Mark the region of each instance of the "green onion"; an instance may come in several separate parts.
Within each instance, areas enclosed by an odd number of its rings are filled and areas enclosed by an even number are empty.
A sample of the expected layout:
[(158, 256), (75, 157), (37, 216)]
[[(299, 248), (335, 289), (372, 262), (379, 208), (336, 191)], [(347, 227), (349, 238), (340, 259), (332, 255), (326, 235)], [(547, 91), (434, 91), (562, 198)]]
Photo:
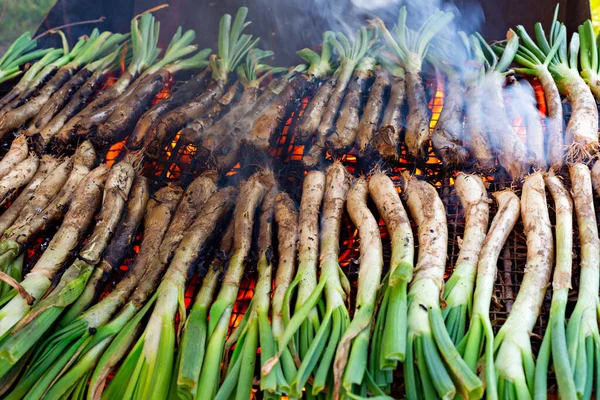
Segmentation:
[(489, 399), (497, 399), (496, 377), (494, 365), (494, 336), (489, 316), (494, 284), (496, 277), (496, 267), (500, 253), (520, 214), (520, 202), (518, 197), (509, 189), (503, 191), (492, 193), (498, 205), (498, 210), (491, 224), (481, 250), (478, 263), (475, 290), (473, 297), (473, 306), (469, 324), (469, 328), (459, 345), (458, 349), (470, 369), (475, 372), (480, 357), (485, 353), (485, 376), (486, 392)]
[(219, 251), (209, 266), (201, 287), (197, 294), (184, 327), (181, 341), (178, 351), (175, 372), (176, 381), (172, 386), (173, 395), (183, 399), (193, 400), (197, 393), (200, 374), (205, 355), (208, 325), (207, 316), (227, 260), (229, 259), (233, 245), (234, 221), (232, 220), (222, 238)]
[(553, 290), (549, 321), (537, 359), (536, 368), (534, 399), (541, 400), (547, 398), (547, 375), (550, 356), (552, 358), (561, 399), (577, 399), (577, 395), (571, 366), (569, 361), (565, 327), (565, 312), (571, 285), (573, 240), (572, 236), (573, 226), (573, 202), (569, 193), (559, 178), (551, 171), (544, 177), (546, 185), (552, 196), (555, 204), (556, 220), (555, 234), (556, 238), (556, 262), (552, 284)]
[(577, 302), (567, 325), (566, 338), (569, 362), (575, 383), (575, 387), (578, 397), (589, 398), (594, 387), (594, 380), (596, 379), (596, 388), (600, 384), (597, 379), (597, 372), (600, 368), (595, 362), (600, 354), (600, 337), (597, 320), (596, 309), (598, 302), (597, 294), (600, 284), (600, 260), (598, 256), (600, 249), (594, 204), (593, 193), (590, 171), (585, 164), (574, 164), (569, 167), (571, 182), (571, 190), (579, 232), (581, 252), (580, 259), (580, 283)]
[(209, 317), (208, 336), (204, 360), (200, 375), (198, 388), (202, 388), (202, 393), (212, 397), (216, 395), (220, 384), (220, 369), (224, 354), (226, 342), (226, 337), (233, 306), (237, 298), (239, 287), (245, 268), (245, 261), (250, 249), (255, 212), (269, 188), (274, 185), (274, 178), (271, 171), (266, 170), (258, 172), (251, 176), (241, 188), (239, 198), (234, 213), (235, 228), (233, 252), (218, 295), (210, 308)]
[(377, 294), (383, 268), (383, 254), (381, 238), (377, 221), (370, 211), (367, 205), (369, 186), (365, 178), (361, 177), (354, 182), (348, 194), (346, 206), (351, 219), (359, 231), (360, 245), (360, 264), (355, 311), (352, 320), (343, 334), (336, 352), (333, 371), (334, 379), (333, 396), (338, 399), (343, 388), (345, 393), (355, 393), (357, 387), (366, 386), (365, 378), (368, 362), (368, 353), (372, 321), (375, 313)]
[[(235, 398), (240, 400), (250, 398), (254, 375), (258, 346), (261, 350), (260, 361), (268, 360), (269, 353), (274, 353), (276, 347), (271, 326), (269, 322), (269, 315), (272, 280), (272, 222), (274, 215), (275, 200), (278, 190), (274, 185), (265, 196), (262, 202), (259, 224), (258, 250), (259, 254), (257, 269), (258, 275), (251, 304), (238, 326), (226, 342), (225, 353), (228, 354), (230, 349), (235, 345), (235, 349), (232, 354), (230, 360), (224, 364), (225, 377), (215, 397), (216, 400)], [(260, 375), (260, 389), (273, 394), (277, 388), (275, 374), (265, 375)], [(202, 390), (202, 386), (198, 387)]]
[(414, 259), (414, 240), (410, 222), (392, 180), (383, 173), (377, 173), (370, 178), (369, 185), (369, 190), (380, 214), (384, 220), (390, 236), (392, 247), (392, 253), (390, 263), (390, 270), (385, 278), (382, 291), (383, 295), (377, 314), (370, 356), (369, 371), (377, 385), (386, 388), (392, 383), (392, 371), (397, 368), (398, 362), (404, 362), (406, 354), (406, 333), (408, 301), (407, 297), (408, 285), (412, 279)]
[[(104, 395), (108, 398), (121, 398), (129, 392), (136, 397), (145, 398), (166, 398), (167, 396), (173, 370), (175, 339), (178, 334), (175, 330), (175, 318), (178, 313), (180, 322), (185, 322), (185, 306), (183, 302), (186, 281), (191, 267), (198, 257), (204, 245), (212, 235), (220, 221), (225, 218), (233, 206), (238, 190), (232, 186), (216, 192), (208, 199), (192, 225), (186, 232), (155, 294), (156, 302), (144, 331), (134, 346), (134, 350), (128, 355), (108, 386)], [(112, 344), (102, 357), (111, 357)]]
[(489, 201), (482, 177), (460, 173), (455, 180), (455, 189), (464, 211), (465, 219), (465, 228), (464, 235), (454, 270), (444, 289), (444, 299), (446, 303), (446, 307), (443, 311), (446, 327), (451, 338), (455, 345), (459, 343), (465, 335), (466, 320), (471, 317), (473, 307), (472, 300), (478, 261), (482, 246), (486, 236), (489, 218)]
[(494, 343), (494, 361), (498, 382), (498, 394), (492, 392), (493, 397), (503, 392), (507, 398), (531, 399), (534, 393), (535, 363), (530, 341), (530, 335), (540, 312), (546, 289), (549, 283), (552, 270), (554, 247), (543, 178), (541, 172), (535, 172), (527, 177), (523, 186), (521, 200), (521, 214), (527, 238), (527, 262), (525, 268), (525, 273), (517, 297), (506, 321), (496, 336)]
[(447, 249), (447, 240), (448, 236), (445, 209), (434, 187), (406, 173), (404, 177), (405, 185), (405, 193), (409, 210), (418, 227), (419, 252), (413, 280), (408, 292), (408, 330), (404, 371), (406, 390), (409, 399), (417, 398), (418, 393), (424, 393), (428, 396), (438, 396), (442, 398), (449, 398), (459, 393), (463, 398), (481, 398), (484, 386), (459, 355), (447, 332), (440, 306), (440, 298), (443, 281)]

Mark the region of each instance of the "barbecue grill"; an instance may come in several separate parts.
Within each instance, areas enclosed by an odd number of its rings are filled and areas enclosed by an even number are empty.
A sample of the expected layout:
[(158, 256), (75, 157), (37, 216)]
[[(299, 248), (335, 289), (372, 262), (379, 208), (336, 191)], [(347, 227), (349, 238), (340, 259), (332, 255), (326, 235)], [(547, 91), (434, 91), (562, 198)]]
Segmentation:
[[(356, 175), (363, 174), (370, 175), (377, 166), (389, 170), (394, 181), (399, 181), (402, 171), (409, 171), (437, 187), (446, 209), (449, 236), (447, 269), (445, 279), (449, 277), (458, 255), (460, 239), (464, 231), (464, 215), (462, 207), (453, 190), (454, 181), (457, 171), (445, 169), (430, 147), (430, 155), (424, 163), (418, 163), (410, 157), (402, 143), (399, 162), (384, 163), (368, 158), (361, 158), (354, 149), (341, 157), (343, 164)], [(495, 287), (495, 295), (490, 316), (496, 333), (507, 317), (520, 285), (526, 260), (526, 240), (520, 219), (508, 240), (499, 259), (498, 272)], [(306, 173), (301, 161), (307, 146), (296, 143), (295, 138), (289, 133), (306, 107), (310, 97), (299, 99), (296, 109), (291, 112), (274, 143), (270, 152), (272, 166), (280, 184), (299, 204), (303, 178)], [(162, 187), (168, 182), (177, 182), (186, 186), (197, 176), (210, 167), (206, 162), (196, 157), (196, 147), (191, 144), (183, 144), (177, 135), (166, 147), (160, 159), (144, 159), (143, 175), (150, 179), (154, 188)], [(340, 263), (352, 285), (352, 301), (356, 292), (356, 281), (358, 277), (358, 261), (360, 241), (356, 230), (349, 218), (345, 215), (341, 238)], [(230, 334), (240, 322), (251, 300), (256, 279), (255, 258), (248, 263), (230, 323)], [(431, 113), (431, 130), (434, 126), (444, 105), (444, 82), (442, 78), (431, 76), (426, 83)], [(520, 195), (520, 184), (514, 182), (502, 168), (486, 178), (489, 193), (511, 187)], [(263, 165), (253, 164), (251, 159), (241, 161), (223, 178), (229, 183), (246, 178)], [(50, 229), (43, 237), (38, 238), (27, 255), (27, 268), (32, 267), (44, 251), (56, 230)], [(141, 238), (140, 233), (119, 271), (107, 285), (102, 296), (106, 295), (125, 274), (138, 251)], [(538, 349), (547, 324), (551, 298), (549, 290), (531, 342)], [(110, 166), (126, 152), (124, 140), (99, 151)], [(182, 81), (173, 81), (153, 99), (154, 104), (166, 99), (182, 85)], [(384, 265), (389, 265), (390, 244), (385, 225), (380, 218), (380, 227), (384, 248)], [(579, 275), (577, 265), (579, 250), (575, 225), (573, 287), (577, 288)], [(539, 112), (546, 110), (541, 87), (537, 81), (531, 80), (537, 95)], [(198, 286), (198, 279), (193, 279), (186, 292), (185, 301), (188, 306)], [(522, 117), (513, 121), (516, 130), (524, 141), (526, 131)], [(394, 395), (402, 396), (403, 388), (401, 383), (392, 389)], [(549, 374), (549, 390), (555, 394), (554, 376)], [(572, 308), (578, 296), (575, 288), (569, 304)], [(595, 205), (600, 217), (600, 198), (596, 197)], [(115, 79), (110, 77), (101, 90), (105, 90)], [(569, 110), (565, 104), (565, 115), (568, 120)], [(490, 221), (496, 211), (492, 206)], [(563, 172), (562, 177), (568, 181), (568, 174)], [(332, 156), (327, 154), (327, 159), (332, 160)], [(550, 218), (554, 219), (553, 209)]]
[[(435, 186), (446, 208), (449, 236), (446, 278), (450, 275), (459, 251), (460, 241), (464, 231), (464, 212), (452, 188), (457, 172), (444, 167), (430, 148), (430, 156), (423, 163), (412, 159), (403, 144), (398, 162), (386, 162), (360, 156), (354, 149), (343, 155), (336, 155), (354, 175), (369, 175), (379, 167), (389, 172), (393, 180), (398, 181), (403, 171), (409, 171)], [(288, 192), (299, 204), (303, 179), (306, 172), (301, 162), (307, 146), (298, 142), (290, 133), (310, 100), (309, 96), (298, 100), (295, 109), (287, 116), (278, 136), (272, 140), (268, 162), (275, 172), (282, 189)], [(496, 333), (507, 317), (522, 280), (526, 258), (526, 242), (522, 224), (519, 220), (500, 255), (491, 314), (492, 323)], [(196, 155), (196, 146), (181, 142), (178, 135), (165, 148), (160, 158), (145, 158), (142, 173), (151, 180), (153, 188), (163, 187), (167, 182), (175, 181), (185, 186), (211, 165)], [(346, 216), (342, 229), (340, 263), (351, 283), (355, 293), (358, 268), (359, 240), (357, 230)], [(194, 13), (181, 12), (191, 6), (184, 0), (177, 0), (171, 7), (170, 14), (179, 18), (166, 24), (175, 27), (185, 22), (191, 28), (195, 13), (201, 14), (204, 9), (213, 7), (218, 15), (237, 8), (235, 0), (217, 4), (205, 2), (194, 7)], [(101, 12), (111, 24), (108, 29), (127, 31), (129, 18), (113, 18), (114, 14), (125, 12), (132, 15), (138, 10), (154, 4), (150, 1), (117, 2), (107, 1), (114, 6), (102, 6)], [(252, 296), (256, 273), (254, 260), (250, 260), (245, 274), (230, 323), (230, 331), (239, 324)], [(430, 74), (426, 79), (432, 130), (444, 105), (444, 79)], [(221, 179), (225, 182), (237, 182), (249, 176), (262, 166), (250, 154), (242, 157), (237, 165)], [(500, 167), (497, 172), (486, 177), (489, 193), (511, 187), (520, 195), (520, 183), (515, 181)], [(60, 0), (39, 29), (60, 25), (58, 21), (71, 13), (72, 1)], [(550, 294), (548, 290), (542, 312), (535, 327), (532, 342), (537, 351), (547, 324), (550, 305)], [(54, 232), (51, 228), (43, 237), (37, 238), (27, 257), (27, 268), (31, 267), (45, 249)], [(109, 165), (120, 159), (125, 152), (125, 140), (98, 151)], [(140, 236), (138, 236), (119, 273), (106, 285), (105, 294), (121, 278), (139, 250)], [(153, 99), (154, 103), (162, 101), (177, 91), (187, 77), (172, 77), (171, 82)], [(565, 19), (572, 26), (578, 25), (585, 17), (583, 2), (575, 2), (577, 6), (570, 9)], [(508, 1), (503, 10), (508, 26), (514, 25), (513, 17), (527, 26), (526, 15), (514, 15), (517, 2)], [(574, 266), (572, 287), (578, 288), (578, 266), (579, 246), (576, 224), (574, 224)], [(384, 247), (384, 265), (389, 265), (390, 245), (384, 222), (380, 219), (380, 229)], [(541, 116), (546, 110), (541, 84), (534, 79), (529, 81), (534, 88)], [(80, 7), (82, 20), (96, 18), (99, 7)], [(517, 132), (524, 141), (526, 129), (522, 118), (517, 117), (512, 121)], [(199, 280), (194, 278), (186, 291), (186, 306), (192, 300)], [(285, 62), (289, 54), (276, 48), (280, 44), (276, 39), (268, 42)], [(259, 31), (273, 28), (256, 22), (258, 36), (269, 37)], [(549, 374), (549, 390), (556, 394), (556, 387), (553, 374)], [(573, 306), (577, 298), (577, 291), (572, 289), (569, 306)], [(402, 395), (403, 387), (399, 384), (393, 388), (393, 395)], [(595, 208), (600, 217), (600, 199), (595, 194)], [(562, 10), (567, 10), (573, 2), (564, 0)], [(533, 12), (529, 15), (536, 20), (546, 17)], [(72, 27), (74, 35), (88, 28)], [(568, 103), (564, 103), (565, 121), (569, 115)], [(101, 91), (115, 81), (114, 77), (108, 79)], [(569, 176), (564, 170), (561, 176), (568, 182)], [(466, 168), (466, 172), (477, 172), (472, 166)], [(484, 2), (484, 9), (495, 1)], [(550, 218), (554, 221), (554, 211), (550, 209)], [(492, 207), (490, 221), (496, 210)], [(327, 161), (335, 157), (328, 153)], [(206, 43), (215, 41), (209, 36)], [(216, 31), (212, 25), (207, 31)], [(7, 150), (7, 146), (2, 146), (3, 153)], [(200, 42), (204, 37), (199, 31)], [(48, 37), (48, 46), (53, 38)]]

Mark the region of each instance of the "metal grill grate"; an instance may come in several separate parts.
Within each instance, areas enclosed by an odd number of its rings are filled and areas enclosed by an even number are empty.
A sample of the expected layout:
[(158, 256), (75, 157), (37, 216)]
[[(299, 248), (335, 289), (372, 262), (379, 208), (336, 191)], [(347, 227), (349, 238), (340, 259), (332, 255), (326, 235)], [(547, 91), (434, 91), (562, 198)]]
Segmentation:
[[(419, 165), (407, 156), (406, 148), (402, 147), (400, 160), (395, 163), (382, 163), (369, 159), (361, 159), (352, 151), (342, 157), (343, 163), (355, 174), (368, 174), (377, 166), (388, 170), (394, 181), (399, 181), (401, 172), (408, 171), (421, 177), (436, 186), (446, 209), (449, 234), (447, 271), (446, 278), (450, 275), (459, 251), (459, 239), (464, 233), (464, 217), (462, 208), (453, 190), (455, 172), (444, 169), (432, 151), (426, 162)], [(495, 297), (492, 302), (491, 318), (496, 331), (502, 325), (517, 294), (526, 260), (526, 244), (522, 225), (520, 221), (511, 234), (501, 254), (498, 264), (498, 274), (495, 286)], [(270, 153), (273, 167), (282, 189), (288, 192), (299, 204), (302, 184), (305, 172), (300, 159), (306, 149), (304, 145), (296, 143), (290, 132), (307, 106), (309, 98), (300, 100), (298, 107), (288, 118)], [(144, 161), (143, 174), (151, 180), (153, 188), (157, 188), (170, 181), (176, 181), (185, 186), (208, 167), (206, 163), (196, 157), (196, 146), (182, 144), (177, 138), (166, 148), (161, 159)], [(359, 241), (356, 229), (346, 215), (343, 223), (340, 262), (355, 289), (358, 272)], [(255, 282), (255, 268), (250, 260), (243, 280), (230, 324), (230, 331), (239, 324), (252, 296)], [(433, 128), (443, 106), (443, 85), (430, 79), (426, 86), (431, 99), (429, 105), (432, 112), (431, 128)], [(534, 329), (532, 341), (536, 354), (546, 327), (550, 302), (550, 290), (548, 290), (542, 313)], [(490, 192), (501, 190), (512, 186), (512, 182), (505, 172), (500, 171), (494, 175), (487, 178)], [(139, 248), (142, 237), (138, 236), (120, 271), (106, 288), (110, 289), (127, 270)], [(254, 171), (255, 166), (237, 166), (223, 180), (229, 182), (236, 182)], [(34, 251), (27, 255), (30, 263), (40, 255), (51, 236), (49, 231), (45, 237), (37, 239)], [(578, 256), (579, 252), (578, 235), (574, 231), (574, 267), (572, 288), (578, 288)], [(105, 150), (105, 161), (113, 163), (123, 151), (123, 141)], [(380, 221), (386, 265), (391, 251), (385, 225)], [(186, 292), (186, 305), (192, 300), (200, 279), (195, 277)], [(181, 82), (174, 82), (173, 86), (160, 93), (156, 100), (167, 97), (181, 86)], [(552, 373), (549, 377), (550, 390), (556, 392)], [(576, 298), (576, 289), (570, 297), (571, 308)], [(595, 197), (596, 212), (600, 212), (600, 201)], [(394, 394), (402, 394), (402, 386), (394, 388)], [(512, 188), (520, 195), (520, 188), (518, 184)], [(541, 112), (545, 111), (545, 106), (542, 102), (539, 107)], [(554, 221), (554, 214), (551, 206), (551, 221)], [(492, 207), (490, 221), (496, 210)], [(537, 99), (543, 102), (543, 96)], [(565, 115), (570, 112), (566, 108)], [(550, 206), (554, 203), (549, 199)]]

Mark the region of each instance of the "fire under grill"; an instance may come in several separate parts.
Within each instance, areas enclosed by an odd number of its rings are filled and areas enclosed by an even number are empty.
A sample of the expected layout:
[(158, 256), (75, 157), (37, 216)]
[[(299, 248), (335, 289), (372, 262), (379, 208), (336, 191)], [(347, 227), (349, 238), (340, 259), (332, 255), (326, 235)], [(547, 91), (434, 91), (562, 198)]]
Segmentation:
[[(425, 162), (417, 163), (409, 157), (403, 144), (399, 161), (389, 163), (367, 158), (362, 160), (353, 149), (340, 157), (345, 166), (356, 176), (371, 173), (376, 167), (387, 171), (395, 182), (399, 182), (402, 171), (409, 171), (435, 186), (445, 206), (449, 236), (446, 278), (450, 276), (458, 255), (465, 222), (463, 210), (453, 188), (456, 171), (446, 169), (432, 151)], [(527, 248), (523, 225), (519, 220), (500, 255), (490, 318), (496, 333), (506, 319), (523, 279)], [(271, 164), (280, 185), (299, 204), (305, 170), (300, 160), (309, 146), (296, 142), (291, 132), (309, 101), (308, 97), (299, 100), (296, 109), (287, 117), (278, 137), (274, 138), (269, 156)], [(143, 163), (143, 174), (151, 180), (153, 190), (173, 181), (185, 186), (210, 166), (206, 161), (196, 156), (196, 146), (182, 143), (177, 135), (173, 141), (167, 145), (160, 159), (145, 159)], [(353, 291), (350, 302), (354, 302), (358, 275), (359, 242), (358, 233), (349, 218), (345, 215), (341, 235), (340, 263), (352, 285)], [(252, 297), (256, 280), (255, 258), (250, 257), (230, 322), (230, 333), (240, 322)], [(429, 77), (426, 85), (431, 113), (431, 130), (435, 125), (444, 104), (444, 82)], [(511, 188), (520, 196), (520, 183), (512, 181), (506, 172), (499, 167), (496, 173), (486, 177), (489, 193)], [(548, 290), (541, 314), (532, 333), (532, 344), (536, 355), (548, 322), (551, 294)], [(244, 159), (222, 178), (225, 183), (237, 182), (253, 173), (260, 165), (251, 159)], [(574, 223), (573, 274), (572, 290), (569, 297), (568, 316), (577, 299), (579, 247), (577, 225)], [(32, 267), (45, 249), (56, 230), (49, 229), (43, 237), (36, 238), (27, 255), (27, 269)], [(103, 296), (124, 276), (138, 251), (142, 239), (139, 233), (118, 273), (114, 274), (104, 291)], [(125, 140), (98, 151), (110, 166), (125, 153)], [(383, 220), (379, 221), (384, 253), (384, 265), (388, 265), (391, 251), (389, 238)], [(172, 80), (154, 99), (155, 103), (166, 99), (182, 85), (182, 81)], [(200, 281), (197, 273), (185, 293), (186, 306), (192, 300)], [(532, 81), (541, 115), (546, 111), (541, 86), (536, 81)], [(516, 117), (513, 123), (518, 134), (524, 141), (526, 130), (522, 118)], [(553, 373), (548, 374), (549, 392), (556, 393), (556, 385)], [(402, 379), (398, 379), (392, 395), (403, 394)], [(595, 194), (595, 208), (600, 218), (600, 198)], [(490, 216), (490, 222), (497, 211), (492, 204)], [(555, 220), (554, 211), (550, 206), (550, 219)], [(566, 103), (564, 116), (568, 119), (569, 111)], [(464, 172), (475, 172), (472, 167), (466, 167)], [(563, 178), (568, 183), (568, 174), (562, 171)], [(204, 260), (210, 260), (211, 255), (209, 250)], [(6, 152), (8, 146), (2, 145), (2, 153)], [(377, 215), (376, 208), (371, 204), (373, 212)], [(554, 204), (549, 197), (548, 205)], [(350, 303), (349, 310), (355, 308)], [(104, 88), (111, 83), (109, 79)]]

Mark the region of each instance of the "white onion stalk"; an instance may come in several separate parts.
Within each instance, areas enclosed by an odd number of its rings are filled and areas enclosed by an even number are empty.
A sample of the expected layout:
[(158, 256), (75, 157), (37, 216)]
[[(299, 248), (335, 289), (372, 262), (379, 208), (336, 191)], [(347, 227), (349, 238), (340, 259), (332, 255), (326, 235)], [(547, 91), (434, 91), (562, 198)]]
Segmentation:
[(565, 313), (570, 288), (571, 288), (573, 233), (573, 202), (569, 193), (560, 179), (551, 171), (544, 177), (546, 185), (552, 196), (555, 204), (556, 220), (555, 234), (556, 238), (556, 263), (552, 281), (553, 293), (549, 320), (542, 344), (536, 362), (536, 369), (534, 399), (538, 400), (547, 399), (547, 375), (549, 362), (552, 357), (560, 398), (576, 400), (577, 396), (571, 367), (569, 363), (565, 324)]
[(494, 336), (489, 315), (491, 302), (496, 274), (496, 267), (499, 255), (510, 233), (518, 220), (520, 212), (520, 200), (510, 189), (492, 193), (498, 205), (498, 210), (492, 222), (482, 247), (477, 268), (475, 291), (473, 297), (473, 308), (469, 324), (469, 329), (458, 347), (460, 353), (471, 370), (476, 373), (477, 364), (482, 354), (486, 355), (485, 375), (486, 395), (488, 399), (497, 399), (496, 378), (493, 359), (494, 343)]
[(58, 169), (61, 160), (55, 156), (45, 155), (41, 157), (40, 165), (35, 175), (30, 181), (26, 188), (21, 193), (2, 214), (0, 217), (0, 236), (19, 218), (26, 212), (26, 208), (33, 198), (38, 189), (49, 176), (61, 175), (61, 173)]
[(569, 167), (571, 182), (571, 189), (579, 231), (581, 252), (580, 259), (580, 283), (577, 302), (567, 326), (566, 336), (569, 360), (575, 382), (575, 386), (578, 397), (591, 398), (595, 380), (597, 391), (600, 387), (600, 380), (598, 376), (600, 369), (598, 362), (600, 358), (600, 337), (596, 312), (598, 303), (598, 294), (600, 283), (600, 240), (598, 234), (598, 228), (594, 206), (593, 192), (590, 171), (585, 164), (574, 164)]
[(359, 229), (360, 245), (360, 264), (358, 282), (358, 289), (354, 316), (343, 335), (337, 348), (334, 363), (334, 378), (333, 399), (339, 399), (342, 389), (348, 394), (353, 393), (353, 386), (366, 386), (364, 381), (368, 362), (368, 353), (371, 328), (376, 306), (377, 296), (383, 268), (383, 252), (381, 238), (377, 221), (367, 206), (369, 186), (365, 178), (361, 177), (354, 182), (348, 194), (347, 201), (347, 210), (354, 224)]
[(0, 161), (0, 178), (5, 176), (18, 164), (26, 159), (28, 155), (29, 151), (28, 152), (27, 137), (23, 134), (19, 134), (12, 142), (9, 150), (6, 154)]
[(377, 384), (382, 387), (388, 387), (393, 381), (392, 371), (397, 368), (397, 363), (405, 361), (406, 347), (406, 331), (408, 304), (407, 293), (409, 284), (412, 279), (415, 252), (414, 239), (409, 219), (392, 180), (384, 173), (380, 172), (372, 176), (369, 182), (369, 192), (376, 205), (380, 216), (384, 219), (391, 241), (392, 251), (388, 275), (384, 278), (383, 297), (378, 307), (376, 324), (374, 330), (370, 358), (369, 372)]
[(29, 157), (24, 160), (13, 167), (9, 173), (0, 179), (0, 207), (3, 206), (13, 199), (19, 189), (29, 183), (36, 173), (40, 163), (40, 161), (38, 157), (32, 153)]
[[(180, 322), (185, 323), (186, 314), (184, 302), (185, 285), (190, 275), (191, 268), (200, 255), (206, 243), (213, 235), (218, 225), (228, 214), (233, 207), (237, 196), (237, 187), (227, 187), (215, 193), (207, 200), (193, 223), (186, 231), (160, 284), (155, 293), (156, 301), (150, 317), (142, 334), (115, 374), (114, 378), (108, 385), (102, 397), (109, 398), (127, 398), (131, 396), (144, 399), (151, 398), (163, 399), (168, 397), (168, 392), (174, 367), (174, 358), (176, 337), (180, 334), (175, 330), (175, 317), (179, 314)], [(115, 348), (111, 345), (106, 351), (102, 358), (110, 357)], [(102, 391), (101, 387), (95, 386), (94, 397), (99, 396)], [(58, 400), (63, 393), (51, 393)], [(68, 374), (62, 377), (68, 383)], [(132, 325), (140, 324), (132, 320)]]
[(438, 396), (444, 399), (452, 398), (458, 393), (465, 399), (480, 398), (483, 394), (483, 384), (461, 358), (446, 330), (440, 306), (440, 300), (447, 254), (448, 235), (445, 209), (442, 202), (433, 186), (405, 173), (405, 193), (409, 210), (418, 227), (418, 259), (413, 280), (409, 288), (408, 301), (408, 329), (406, 353), (406, 362), (404, 366), (405, 385), (408, 399), (418, 399), (418, 392), (432, 398)]
[(460, 172), (455, 181), (456, 193), (464, 210), (465, 220), (465, 232), (456, 263), (451, 277), (446, 283), (444, 290), (444, 299), (446, 303), (446, 307), (443, 311), (446, 327), (451, 338), (455, 344), (460, 343), (465, 333), (466, 320), (472, 315), (472, 299), (479, 257), (487, 232), (489, 217), (489, 201), (483, 179), (479, 176)]
[[(72, 252), (83, 238), (83, 236), (91, 224), (96, 211), (100, 204), (104, 183), (108, 173), (107, 165), (101, 165), (89, 173), (78, 188), (70, 207), (58, 231), (53, 237), (46, 250), (36, 264), (23, 280), (22, 285), (38, 302), (50, 286), (54, 277), (70, 256)], [(3, 336), (29, 312), (30, 307), (22, 297), (13, 297), (0, 311), (0, 335)], [(0, 376), (4, 375), (0, 369)], [(8, 355), (12, 360), (12, 355)]]
[[(275, 210), (275, 217), (278, 229), (278, 261), (272, 298), (272, 326), (273, 336), (276, 341), (283, 335), (286, 322), (290, 320), (290, 315), (285, 296), (289, 289), (294, 278), (299, 231), (298, 226), (298, 211), (294, 202), (287, 193), (281, 193), (276, 197)], [(273, 373), (264, 376), (270, 379), (270, 385), (276, 378), (278, 387), (282, 390), (290, 391), (287, 382), (291, 381), (297, 374), (296, 359), (289, 349), (284, 349), (281, 358), (282, 371), (277, 370)], [(261, 351), (261, 365), (275, 355), (277, 351), (277, 346), (275, 342), (271, 348), (265, 349), (264, 357)]]
[(530, 341), (530, 334), (539, 315), (552, 270), (554, 248), (543, 177), (539, 171), (526, 177), (523, 187), (521, 201), (521, 214), (527, 240), (527, 262), (525, 268), (525, 273), (518, 294), (507, 319), (497, 335), (494, 344), (494, 361), (498, 382), (498, 398), (521, 399), (531, 399), (533, 395), (535, 368), (535, 363)]

